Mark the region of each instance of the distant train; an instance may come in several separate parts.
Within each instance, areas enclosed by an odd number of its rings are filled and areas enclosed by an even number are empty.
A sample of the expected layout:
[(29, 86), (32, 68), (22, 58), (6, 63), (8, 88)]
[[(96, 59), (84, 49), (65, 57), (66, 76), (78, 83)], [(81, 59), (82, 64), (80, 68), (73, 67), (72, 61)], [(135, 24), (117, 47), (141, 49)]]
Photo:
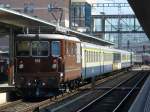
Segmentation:
[(30, 95), (34, 95), (39, 96), (47, 95), (50, 90), (59, 90), (63, 89), (72, 88), (79, 86), (80, 82), (90, 78), (96, 76), (109, 72), (116, 70), (122, 69), (123, 68), (130, 67), (132, 63), (132, 53), (122, 50), (112, 49), (105, 47), (84, 42), (81, 42), (78, 38), (59, 34), (20, 34), (16, 36), (15, 41), (15, 76), (14, 80), (15, 82), (15, 86)]

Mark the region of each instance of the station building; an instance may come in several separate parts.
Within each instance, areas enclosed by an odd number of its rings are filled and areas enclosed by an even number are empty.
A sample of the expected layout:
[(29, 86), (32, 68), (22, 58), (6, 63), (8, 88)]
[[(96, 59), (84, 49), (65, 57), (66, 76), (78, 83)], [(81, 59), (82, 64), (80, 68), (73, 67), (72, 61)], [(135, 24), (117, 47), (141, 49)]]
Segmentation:
[[(94, 3), (96, 3), (96, 0), (56, 0), (16, 0), (0, 0), (0, 7), (2, 7), (15, 10), (16, 11), (27, 14), (34, 17), (40, 18), (49, 22), (56, 24), (76, 30), (83, 32), (85, 32), (85, 30), (90, 30), (91, 15), (92, 5)], [(8, 51), (9, 47), (9, 42), (8, 44), (9, 37), (8, 39), (7, 35), (0, 35), (0, 50), (4, 51)]]
[(91, 8), (91, 4), (97, 1), (95, 0), (56, 0), (34, 0), (1, 0), (0, 3), (0, 7), (3, 7), (13, 9), (20, 12), (25, 13), (29, 15), (43, 19), (56, 24), (59, 24), (66, 27), (77, 26), (81, 25), (81, 26), (85, 27), (90, 25)]
[[(90, 33), (94, 35), (94, 33), (92, 32), (96, 26), (96, 25), (100, 25), (98, 24), (93, 24), (91, 19), (93, 14), (92, 4), (97, 3), (96, 0), (50, 0), (4, 0), (0, 0), (0, 7), (3, 7), (15, 10), (22, 13), (25, 13), (32, 16), (46, 20), (49, 22), (63, 26), (82, 32)], [(144, 37), (146, 36), (139, 36), (139, 33), (138, 36), (140, 37), (135, 37), (135, 34), (132, 33), (130, 36), (125, 34), (110, 34), (110, 36), (104, 33), (100, 33), (97, 37), (100, 38), (102, 38), (106, 40), (111, 41), (115, 43), (115, 46), (113, 46), (120, 49), (131, 50), (137, 52), (137, 53), (145, 51), (142, 49), (144, 45), (145, 46), (145, 39)], [(139, 46), (137, 46), (137, 43), (139, 43), (137, 39), (144, 39), (144, 40), (140, 41), (141, 42)], [(7, 49), (7, 45), (3, 45), (1, 48)], [(1, 43), (3, 43), (0, 37), (0, 46), (2, 45)], [(119, 38), (121, 38), (121, 41), (119, 41)], [(100, 10), (101, 13), (104, 12)], [(92, 25), (95, 25), (93, 28)], [(146, 44), (146, 46), (150, 46), (148, 45)], [(148, 47), (146, 50), (148, 49), (148, 51), (149, 51)], [(100, 26), (102, 26), (101, 23)], [(115, 37), (114, 35), (115, 35), (117, 36)], [(132, 39), (135, 38), (137, 38), (136, 39)]]

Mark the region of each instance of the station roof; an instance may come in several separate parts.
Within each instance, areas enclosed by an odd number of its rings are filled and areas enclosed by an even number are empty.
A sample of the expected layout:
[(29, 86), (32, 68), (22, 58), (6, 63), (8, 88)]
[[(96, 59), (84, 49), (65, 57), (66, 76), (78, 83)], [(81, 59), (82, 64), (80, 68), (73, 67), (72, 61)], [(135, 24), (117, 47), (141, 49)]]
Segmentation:
[(150, 40), (150, 7), (149, 9), (150, 4), (150, 0), (128, 0), (128, 1), (135, 13), (135, 14), (137, 17), (140, 23), (148, 37)]
[(49, 28), (47, 29), (55, 30), (61, 32), (66, 32), (71, 35), (75, 35), (76, 36), (82, 40), (92, 41), (99, 44), (104, 45), (113, 45), (114, 43), (107, 41), (104, 40), (97, 37), (93, 36), (83, 33), (69, 29), (68, 28), (59, 26), (55, 24), (49, 22), (42, 19), (37, 18), (32, 16), (27, 15), (23, 13), (18, 12), (13, 10), (4, 8), (0, 8), (0, 23), (5, 23), (3, 24), (11, 25), (22, 28), (28, 28), (26, 27), (31, 28), (34, 26), (35, 28), (44, 27)]

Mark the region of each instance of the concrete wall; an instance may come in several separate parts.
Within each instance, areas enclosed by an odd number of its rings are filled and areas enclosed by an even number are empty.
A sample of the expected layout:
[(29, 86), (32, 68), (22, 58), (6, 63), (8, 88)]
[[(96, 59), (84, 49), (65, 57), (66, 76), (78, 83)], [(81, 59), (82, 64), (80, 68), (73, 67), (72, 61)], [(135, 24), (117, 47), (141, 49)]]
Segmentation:
[(0, 93), (0, 104), (6, 103), (7, 101), (7, 93)]

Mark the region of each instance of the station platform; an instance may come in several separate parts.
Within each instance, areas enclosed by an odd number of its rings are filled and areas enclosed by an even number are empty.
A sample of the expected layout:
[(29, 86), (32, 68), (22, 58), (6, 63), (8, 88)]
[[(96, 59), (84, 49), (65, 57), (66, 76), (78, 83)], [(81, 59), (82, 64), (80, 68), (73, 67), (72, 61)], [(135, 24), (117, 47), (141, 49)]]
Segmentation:
[(9, 92), (15, 90), (15, 87), (13, 86), (11, 86), (7, 83), (3, 83), (5, 84), (0, 84), (0, 104), (2, 104), (6, 103), (9, 98)]
[(11, 91), (15, 89), (15, 87), (13, 86), (11, 86), (7, 83), (3, 83), (5, 84), (0, 84), (0, 93)]
[(146, 81), (139, 93), (135, 100), (131, 106), (128, 112), (150, 112), (150, 76), (149, 76)]

